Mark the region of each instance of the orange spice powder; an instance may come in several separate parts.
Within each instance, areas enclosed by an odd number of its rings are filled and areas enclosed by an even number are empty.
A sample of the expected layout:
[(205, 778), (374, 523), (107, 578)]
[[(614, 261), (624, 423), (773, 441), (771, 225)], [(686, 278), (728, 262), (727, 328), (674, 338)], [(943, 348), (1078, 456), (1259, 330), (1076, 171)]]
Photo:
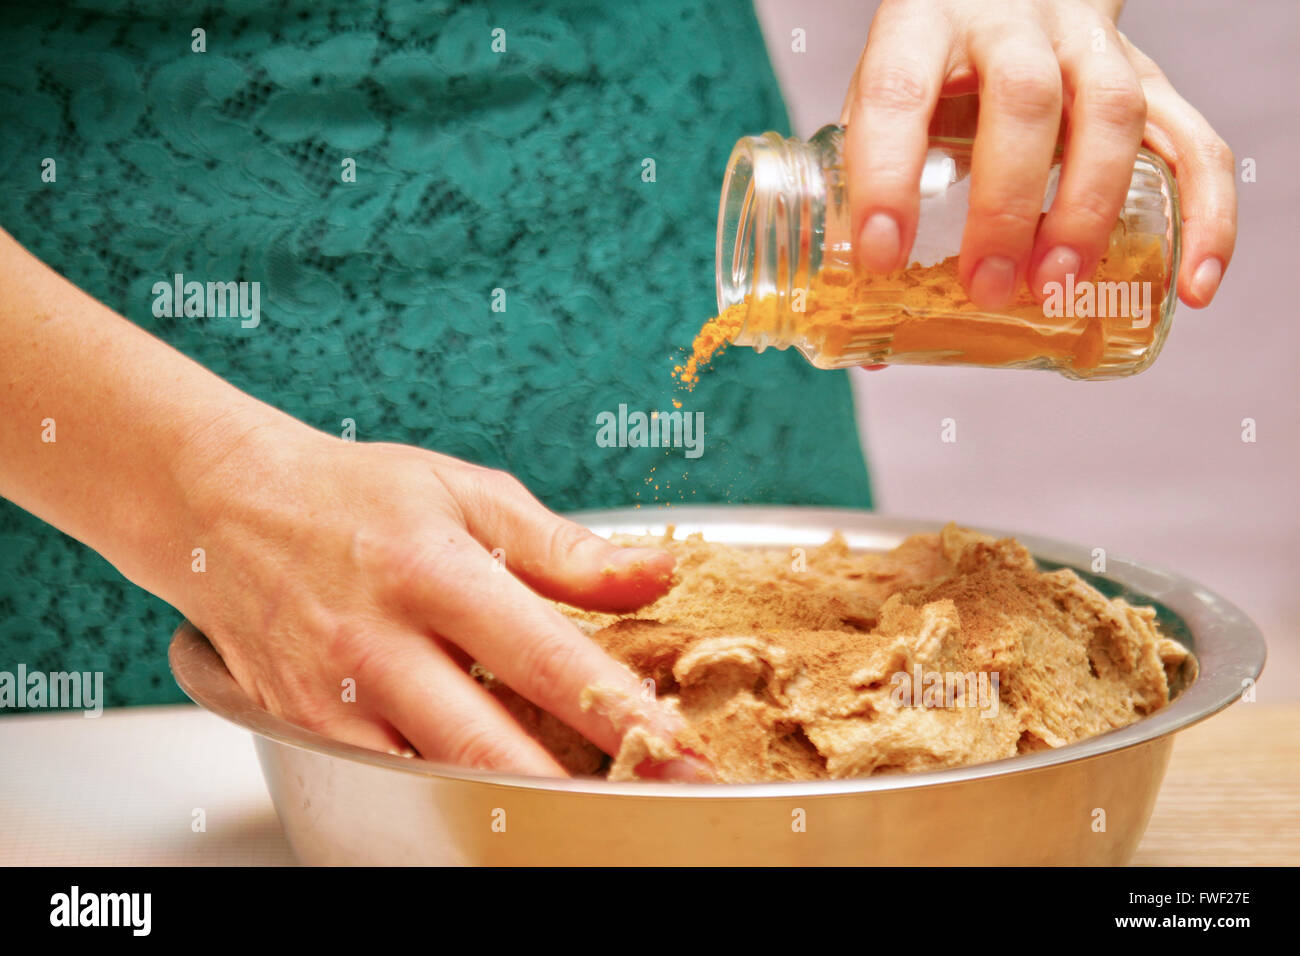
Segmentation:
[[(998, 313), (988, 313), (970, 302), (958, 281), (956, 255), (930, 266), (915, 265), (883, 274), (837, 270), (820, 270), (809, 282), (803, 311), (794, 315), (794, 341), (813, 348), (815, 365), (830, 368), (877, 362), (1011, 366), (1039, 359), (1051, 360), (1083, 374), (1098, 367), (1109, 343), (1129, 350), (1150, 347), (1158, 330), (1160, 306), (1166, 289), (1163, 252), (1160, 241), (1147, 237), (1119, 240), (1088, 281), (1096, 290), (1103, 283), (1149, 283), (1150, 309), (1147, 326), (1138, 328), (1129, 314), (1097, 316), (1097, 306), (1074, 315), (1051, 315), (1023, 284), (1014, 301)], [(744, 330), (747, 337), (779, 328), (776, 298), (746, 298), (705, 323), (695, 337), (685, 362), (674, 367), (674, 376), (690, 390), (698, 381), (701, 368)]]
[(708, 320), (694, 338), (691, 353), (684, 364), (674, 366), (673, 375), (688, 388), (693, 388), (698, 380), (700, 368), (710, 362), (714, 355), (725, 348), (736, 336), (744, 322), (748, 299), (726, 309), (718, 316)]

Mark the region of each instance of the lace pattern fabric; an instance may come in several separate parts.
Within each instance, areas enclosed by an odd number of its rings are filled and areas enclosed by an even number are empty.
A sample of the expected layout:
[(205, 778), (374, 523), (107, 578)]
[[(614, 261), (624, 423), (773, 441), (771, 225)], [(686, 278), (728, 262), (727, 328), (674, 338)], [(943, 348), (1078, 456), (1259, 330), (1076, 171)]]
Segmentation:
[[(553, 509), (715, 502), (870, 506), (870, 493), (844, 375), (813, 370), (795, 353), (734, 351), (718, 360), (692, 394), (678, 393), (669, 372), (702, 320), (713, 312), (713, 244), (720, 173), (737, 136), (788, 124), (749, 3), (441, 2), (398, 0), (358, 4), (234, 2), (193, 12), (188, 3), (7, 3), (0, 19), (0, 225), (70, 280), (239, 387), (329, 433), (355, 421), (356, 439), (409, 442), (512, 472)], [(9, 503), (0, 501), (0, 669), (103, 670), (109, 705), (182, 700), (166, 671), (165, 647), (179, 615), (129, 583), (97, 555)], [(681, 449), (603, 447), (595, 441), (600, 412), (671, 410), (673, 398), (705, 418), (704, 452), (692, 460)], [(155, 316), (153, 286), (179, 273), (187, 280), (260, 283), (260, 322), (248, 328), (238, 317)], [(41, 181), (44, 158), (56, 160), (56, 182)], [(491, 48), (497, 28), (504, 30), (504, 53)], [(355, 182), (343, 181), (347, 159), (355, 161)], [(207, 52), (191, 49), (201, 27)]]

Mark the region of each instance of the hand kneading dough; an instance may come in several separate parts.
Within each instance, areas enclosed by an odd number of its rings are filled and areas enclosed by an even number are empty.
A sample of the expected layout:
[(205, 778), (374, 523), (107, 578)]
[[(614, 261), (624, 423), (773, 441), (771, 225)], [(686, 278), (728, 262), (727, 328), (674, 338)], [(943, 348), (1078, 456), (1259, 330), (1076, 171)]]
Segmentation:
[[(690, 538), (617, 538), (619, 543), (660, 544), (678, 557), (674, 587), (665, 597), (631, 615), (617, 616), (560, 608), (614, 657), (654, 684), (657, 695), (680, 713), (687, 727), (672, 741), (629, 732), (612, 764), (592, 745), (485, 674), (484, 683), (572, 774), (606, 773), (610, 779), (633, 779), (650, 763), (687, 750), (708, 760), (720, 783), (838, 778), (974, 764), (1062, 745), (1132, 722), (1165, 706), (1174, 686), (1195, 678), (1195, 660), (1184, 647), (1158, 633), (1154, 611), (1105, 597), (1069, 570), (1040, 573), (1028, 551), (1012, 539), (997, 540), (950, 524), (940, 534), (913, 535), (888, 554), (852, 554), (838, 534), (800, 561), (790, 551), (741, 549)], [(584, 693), (584, 706), (599, 706), (606, 691), (597, 686)]]

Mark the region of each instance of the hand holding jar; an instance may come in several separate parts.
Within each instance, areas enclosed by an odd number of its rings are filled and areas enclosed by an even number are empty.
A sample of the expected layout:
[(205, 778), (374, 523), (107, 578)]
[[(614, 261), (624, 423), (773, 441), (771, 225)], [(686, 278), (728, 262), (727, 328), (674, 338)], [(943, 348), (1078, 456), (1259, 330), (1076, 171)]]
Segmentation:
[[(961, 243), (958, 275), (973, 302), (990, 310), (1004, 307), (1025, 281), (1037, 293), (1047, 282), (1089, 278), (1104, 253), (1127, 194), (1139, 146), (1145, 144), (1175, 171), (1185, 223), (1177, 292), (1184, 304), (1200, 308), (1211, 302), (1232, 254), (1236, 232), (1235, 166), (1230, 150), (1203, 117), (1181, 98), (1153, 61), (1129, 42), (1113, 25), (1123, 0), (884, 0), (876, 15), (840, 118), (846, 128), (843, 156), (859, 264), (878, 272), (904, 265), (917, 230), (920, 179), (929, 134), (974, 135), (969, 211)], [(1040, 224), (1041, 206), (1060, 131), (1064, 130), (1064, 152), (1055, 199)], [(973, 113), (970, 93), (979, 93), (978, 124)]]
[(1118, 2), (1071, 0), (993, 3), (976, 0), (885, 0), (877, 14), (837, 126), (826, 126), (806, 142), (770, 133), (740, 139), (728, 163), (719, 211), (717, 257), (718, 317), (704, 326), (678, 376), (687, 386), (720, 343), (798, 350), (822, 369), (890, 364), (957, 365), (1053, 370), (1074, 379), (1101, 380), (1133, 375), (1152, 365), (1169, 332), (1176, 300), (1201, 308), (1214, 297), (1235, 241), (1235, 169), (1231, 153), (1200, 115), (1178, 96), (1158, 69), (1113, 27)]

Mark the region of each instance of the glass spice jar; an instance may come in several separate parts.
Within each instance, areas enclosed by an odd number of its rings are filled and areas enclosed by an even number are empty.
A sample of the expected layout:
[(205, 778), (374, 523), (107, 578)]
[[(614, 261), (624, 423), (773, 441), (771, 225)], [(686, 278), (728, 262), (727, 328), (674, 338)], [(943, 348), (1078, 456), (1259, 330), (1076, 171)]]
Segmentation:
[[(969, 196), (972, 140), (932, 137), (921, 178), (920, 218), (909, 267), (877, 275), (855, 267), (842, 153), (844, 128), (831, 124), (804, 141), (769, 132), (739, 140), (726, 168), (718, 219), (716, 267), (719, 333), (734, 345), (798, 349), (815, 367), (837, 368), (871, 364), (961, 365), (1054, 370), (1072, 379), (1107, 379), (1135, 374), (1153, 363), (1168, 333), (1175, 304), (1181, 228), (1176, 185), (1165, 162), (1148, 150), (1140, 150), (1124, 205), (1097, 271), (1085, 282), (1069, 276), (1041, 301), (1022, 285), (1011, 304), (993, 313), (968, 300), (957, 279), (957, 263)], [(1051, 171), (1042, 210), (1051, 206), (1060, 172), (1059, 156)]]

